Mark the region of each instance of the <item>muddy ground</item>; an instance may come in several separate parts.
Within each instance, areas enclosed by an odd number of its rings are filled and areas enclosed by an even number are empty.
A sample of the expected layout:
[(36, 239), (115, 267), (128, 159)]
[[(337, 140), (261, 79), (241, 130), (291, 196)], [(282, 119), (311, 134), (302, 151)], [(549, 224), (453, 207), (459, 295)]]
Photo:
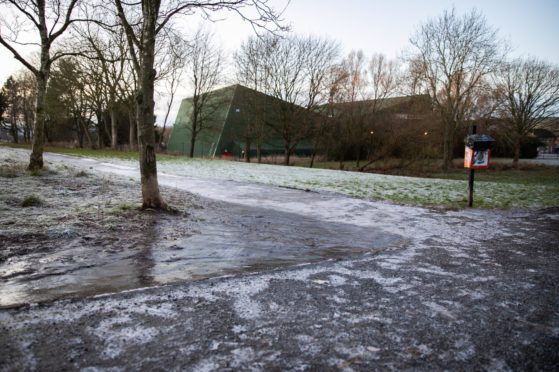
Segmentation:
[[(166, 197), (180, 212), (174, 215), (138, 211), (138, 181), (113, 175), (123, 169), (98, 174), (101, 164), (48, 156), (52, 170), (41, 175), (29, 175), (11, 161), (21, 154), (14, 151), (0, 160), (15, 170), (2, 173), (0, 215), (1, 242), (0, 286), (5, 308), (0, 311), (0, 370), (275, 370), (465, 370), (559, 370), (559, 211), (553, 209), (534, 211), (447, 211), (422, 209), (263, 186), (161, 176), (163, 181), (177, 186), (163, 189)], [(33, 192), (43, 201), (37, 206), (22, 207), (22, 201)], [(199, 193), (212, 195), (215, 199), (200, 198)], [(198, 194), (180, 190), (187, 187)]]

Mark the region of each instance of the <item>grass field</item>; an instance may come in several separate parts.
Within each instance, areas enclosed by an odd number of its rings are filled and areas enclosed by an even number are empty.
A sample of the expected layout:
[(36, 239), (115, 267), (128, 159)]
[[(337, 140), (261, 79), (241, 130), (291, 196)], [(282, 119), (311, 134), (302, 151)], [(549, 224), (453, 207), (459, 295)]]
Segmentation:
[[(412, 169), (399, 169), (403, 174), (421, 172), (426, 177), (412, 177), (322, 169), (311, 169), (300, 166), (291, 167), (230, 161), (196, 159), (158, 154), (158, 170), (165, 173), (206, 178), (230, 180), (242, 182), (254, 182), (278, 186), (312, 190), (334, 192), (358, 198), (387, 201), (396, 203), (428, 206), (465, 207), (467, 202), (467, 170), (457, 167), (446, 173), (437, 172), (437, 166), (430, 173), (428, 163)], [(474, 206), (484, 208), (504, 208), (517, 207), (540, 208), (559, 206), (559, 168), (531, 165), (527, 165), (517, 170), (496, 163), (493, 169), (476, 171)], [(137, 166), (137, 152), (56, 148), (47, 147), (47, 151), (79, 156), (101, 158), (108, 162), (124, 163), (131, 166)], [(380, 172), (388, 171), (379, 167)]]

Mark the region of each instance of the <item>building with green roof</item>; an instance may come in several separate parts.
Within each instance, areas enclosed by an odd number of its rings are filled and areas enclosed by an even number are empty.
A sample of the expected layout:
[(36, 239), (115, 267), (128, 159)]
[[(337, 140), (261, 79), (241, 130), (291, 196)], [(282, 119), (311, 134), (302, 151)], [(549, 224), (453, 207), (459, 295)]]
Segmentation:
[[(193, 153), (194, 157), (218, 157), (226, 152), (234, 156), (240, 156), (246, 147), (247, 141), (252, 142), (251, 156), (254, 156), (256, 142), (255, 137), (259, 138), (260, 151), (264, 156), (284, 153), (284, 143), (281, 137), (271, 129), (275, 123), (279, 123), (282, 110), (286, 103), (278, 99), (246, 87), (239, 85), (232, 85), (209, 93), (201, 114), (203, 129), (197, 134)], [(167, 145), (167, 151), (185, 154), (190, 154), (191, 144), (193, 106), (193, 99), (190, 97), (182, 100), (174, 126)], [(300, 155), (310, 153), (308, 141), (300, 141), (294, 152)]]

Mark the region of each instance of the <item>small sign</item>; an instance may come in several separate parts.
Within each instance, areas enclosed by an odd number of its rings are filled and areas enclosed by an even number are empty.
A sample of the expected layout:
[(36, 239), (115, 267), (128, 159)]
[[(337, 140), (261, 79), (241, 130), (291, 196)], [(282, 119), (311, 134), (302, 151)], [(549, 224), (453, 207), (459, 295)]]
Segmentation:
[(471, 169), (484, 169), (488, 168), (489, 164), (490, 156), (490, 150), (473, 150), (471, 147), (467, 146), (465, 148), (464, 167)]

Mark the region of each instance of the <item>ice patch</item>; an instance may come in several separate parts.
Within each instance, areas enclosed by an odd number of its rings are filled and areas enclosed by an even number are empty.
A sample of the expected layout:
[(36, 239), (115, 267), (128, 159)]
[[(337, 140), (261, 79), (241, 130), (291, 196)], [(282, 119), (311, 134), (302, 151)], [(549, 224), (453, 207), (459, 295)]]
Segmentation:
[(334, 286), (341, 286), (346, 284), (347, 280), (346, 278), (338, 275), (330, 275), (329, 278), (330, 283)]
[(432, 317), (433, 316), (440, 315), (444, 317), (449, 319), (454, 320), (456, 319), (454, 315), (444, 307), (434, 302), (423, 302), (423, 304), (433, 311)]
[(131, 324), (135, 322), (127, 315), (120, 315), (101, 321), (95, 328), (90, 328), (90, 332), (101, 340), (104, 340), (105, 348), (101, 356), (105, 359), (114, 359), (124, 352), (125, 349), (131, 345), (145, 344), (151, 340), (161, 332), (161, 328), (149, 327)]

